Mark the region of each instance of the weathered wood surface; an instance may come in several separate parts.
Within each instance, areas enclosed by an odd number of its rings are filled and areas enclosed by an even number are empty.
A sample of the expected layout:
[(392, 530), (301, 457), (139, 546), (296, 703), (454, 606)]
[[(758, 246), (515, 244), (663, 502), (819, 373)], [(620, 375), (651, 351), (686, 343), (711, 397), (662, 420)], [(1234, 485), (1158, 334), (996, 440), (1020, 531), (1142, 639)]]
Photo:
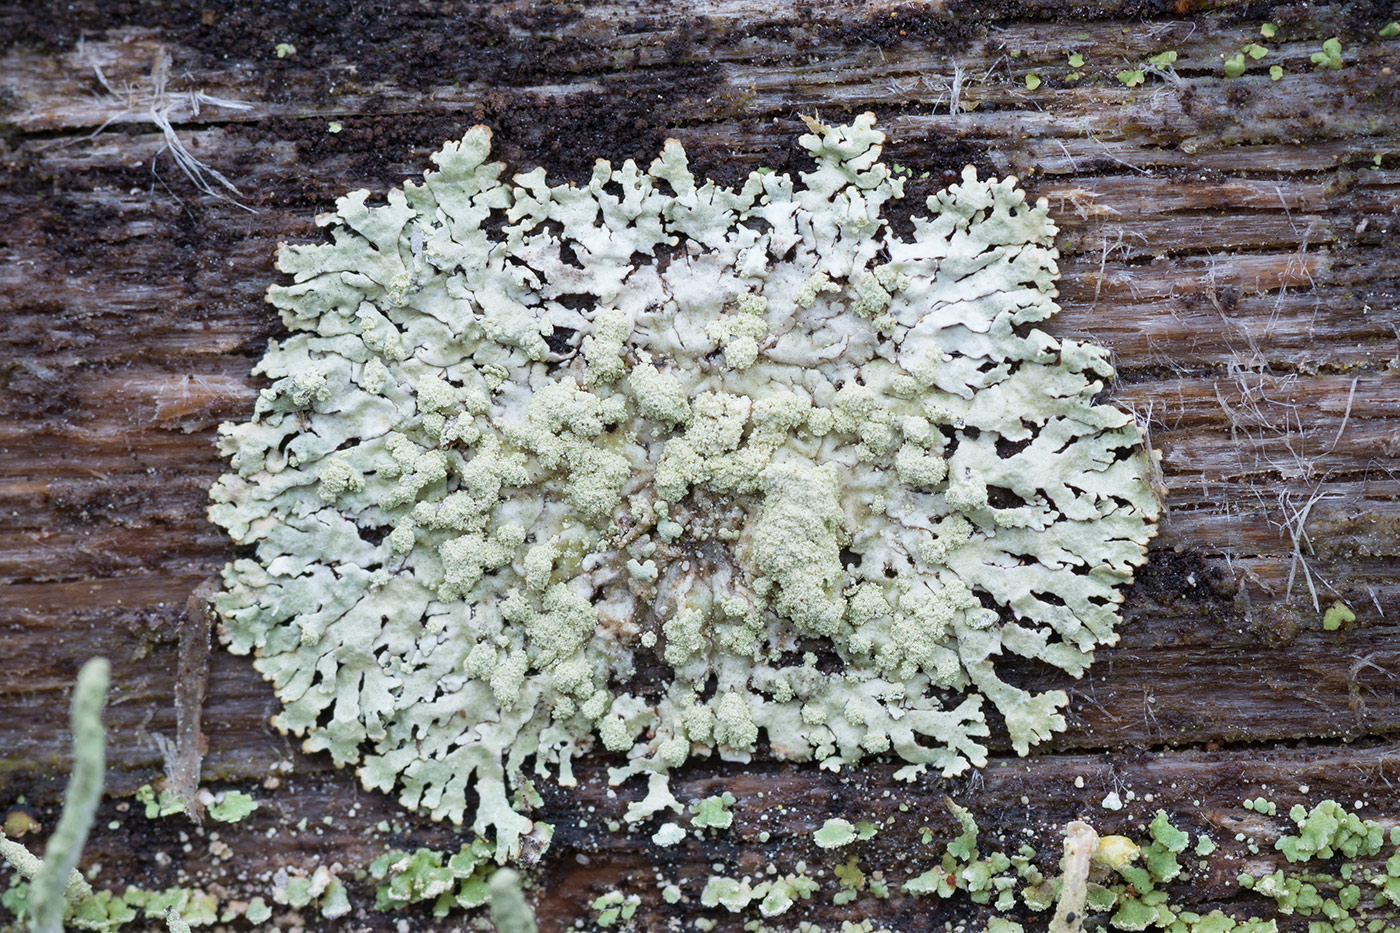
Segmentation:
[[(770, 763), (689, 765), (678, 782), (683, 799), (727, 786), (742, 803), (733, 833), (669, 850), (660, 871), (695, 894), (714, 862), (736, 875), (815, 856), (808, 833), (830, 814), (896, 816), (862, 865), (901, 879), (929, 856), (916, 842), (921, 825), (947, 826), (939, 800), (947, 792), (982, 815), (989, 832), (1055, 849), (1058, 827), (1081, 815), (1106, 832), (1131, 828), (1164, 805), (1194, 830), (1214, 827), (1229, 856), (1182, 896), (1229, 907), (1241, 858), (1267, 864), (1232, 841), (1245, 795), (1366, 800), (1368, 815), (1400, 816), (1393, 784), (1400, 727), (1400, 378), (1400, 43), (1373, 39), (1396, 11), (1385, 3), (1330, 6), (987, 5), (946, 13), (925, 5), (708, 1), (678, 11), (616, 0), (594, 4), (402, 4), (391, 14), (328, 3), (238, 13), (237, 5), (105, 4), (0, 7), (0, 143), (7, 172), (0, 193), (0, 387), (0, 801), (52, 800), (65, 766), (65, 691), (82, 659), (98, 653), (114, 660), (109, 789), (122, 794), (161, 772), (154, 734), (174, 735), (177, 638), (189, 593), (234, 553), (203, 517), (205, 490), (221, 469), (210, 440), (219, 420), (244, 416), (259, 385), (247, 372), (279, 325), (263, 300), (277, 240), (315, 236), (312, 216), (349, 188), (383, 191), (426, 166), (426, 154), (474, 122), (493, 126), (498, 157), (578, 178), (596, 157), (649, 160), (667, 135), (682, 139), (700, 171), (728, 181), (760, 164), (784, 169), (804, 112), (837, 119), (871, 108), (890, 137), (887, 158), (930, 177), (910, 186), (916, 202), (969, 162), (985, 172), (1018, 174), (1031, 194), (1048, 198), (1061, 231), (1063, 312), (1052, 328), (1113, 347), (1120, 376), (1114, 394), (1151, 426), (1170, 506), (1148, 564), (1128, 598), (1123, 636), (1079, 683), (1027, 668), (1025, 682), (1071, 689), (1070, 730), (1026, 760), (1003, 756), (972, 780), (896, 785), (885, 765), (840, 775)], [(183, 873), (232, 886), (288, 863), (361, 865), (384, 844), (363, 831), (386, 817), (407, 827), (394, 844), (449, 843), (450, 830), (411, 817), (265, 725), (277, 702), (246, 661), (215, 652), (204, 713), (207, 781), (281, 780), (247, 828), (222, 833), (233, 857), (213, 864), (202, 836), (186, 854), (172, 829), (128, 819), (92, 842), (103, 880), (171, 884)], [(602, 828), (638, 789), (609, 793), (597, 762), (575, 792), (550, 792), (545, 815), (561, 825), (535, 894), (546, 929), (562, 929), (595, 896), (620, 884), (645, 896), (645, 930), (697, 908), (660, 904), (655, 849)], [(200, 193), (176, 169), (154, 124), (149, 71), (161, 47), (174, 61), (164, 103), (188, 150), (237, 184), (250, 211)], [(834, 907), (826, 891), (802, 916), (823, 923), (870, 916), (900, 931), (976, 916), (962, 900), (944, 906), (898, 897)], [(1265, 18), (1281, 24), (1270, 56), (1243, 79), (1222, 79), (1221, 59), (1256, 38)], [(1168, 48), (1180, 53), (1174, 68), (1127, 89), (1112, 75)], [(1308, 58), (1332, 34), (1344, 38), (1344, 68), (1317, 72)], [(1358, 614), (1341, 632), (1322, 632), (1319, 611), (1340, 597)], [(1109, 789), (1135, 789), (1139, 799), (1117, 814), (1098, 806)], [(357, 909), (349, 928), (385, 928), (394, 919)], [(1085, 54), (1084, 80), (1066, 82), (1068, 51)], [(244, 106), (190, 105), (195, 90)]]

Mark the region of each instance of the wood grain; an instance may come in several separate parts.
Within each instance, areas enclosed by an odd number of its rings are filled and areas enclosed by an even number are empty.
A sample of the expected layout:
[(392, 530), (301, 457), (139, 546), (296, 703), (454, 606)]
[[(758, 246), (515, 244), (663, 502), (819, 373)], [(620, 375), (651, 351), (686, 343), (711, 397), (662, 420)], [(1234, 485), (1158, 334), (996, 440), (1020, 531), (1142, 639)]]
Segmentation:
[[(247, 373), (279, 326), (263, 299), (277, 241), (314, 237), (313, 215), (349, 188), (383, 191), (425, 168), (427, 153), (474, 122), (492, 125), (498, 157), (578, 178), (596, 157), (649, 160), (667, 135), (682, 140), (700, 170), (727, 182), (761, 164), (787, 171), (801, 112), (836, 119), (870, 108), (888, 135), (887, 158), (910, 169), (914, 204), (971, 163), (984, 173), (1017, 174), (1032, 195), (1047, 198), (1060, 231), (1062, 312), (1052, 330), (1112, 347), (1120, 376), (1112, 393), (1151, 427), (1170, 509), (1126, 609), (1123, 636), (1078, 683), (1025, 666), (1022, 681), (1072, 691), (1070, 730), (1026, 760), (1003, 756), (972, 779), (897, 784), (884, 764), (838, 775), (768, 762), (691, 764), (679, 778), (683, 799), (729, 788), (741, 801), (734, 831), (669, 851), (660, 874), (697, 892), (715, 862), (732, 874), (820, 861), (807, 833), (834, 813), (895, 818), (861, 863), (899, 879), (932, 855), (918, 841), (920, 826), (950, 827), (939, 801), (946, 792), (982, 815), (987, 831), (1053, 851), (1063, 822), (1082, 815), (1104, 831), (1129, 828), (1165, 806), (1195, 830), (1213, 827), (1226, 855), (1179, 895), (1202, 905), (1233, 904), (1239, 866), (1268, 864), (1240, 843), (1243, 796), (1366, 800), (1369, 815), (1400, 816), (1392, 783), (1400, 721), (1400, 379), (1400, 43), (1374, 41), (1386, 4), (1275, 6), (1271, 55), (1243, 79), (1222, 79), (1221, 59), (1259, 36), (1260, 11), (1223, 2), (1181, 17), (1153, 4), (968, 6), (711, 1), (676, 10), (613, 0), (590, 5), (421, 5), (375, 14), (346, 3), (239, 9), (211, 4), (76, 4), (44, 17), (21, 5), (0, 6), (0, 123), (0, 314), (0, 799), (52, 803), (66, 767), (66, 689), (83, 658), (101, 653), (114, 660), (109, 791), (123, 795), (161, 772), (154, 734), (174, 735), (178, 637), (189, 593), (235, 553), (203, 516), (205, 489), (222, 470), (211, 441), (220, 420), (245, 417), (260, 384)], [(454, 845), (449, 829), (411, 816), (265, 725), (277, 702), (245, 660), (214, 652), (204, 708), (205, 781), (254, 783), (278, 775), (248, 827), (222, 833), (233, 857), (215, 865), (201, 833), (188, 853), (166, 824), (149, 824), (104, 805), (121, 827), (93, 839), (103, 879), (167, 885), (183, 875), (230, 887), (287, 863), (361, 865), (384, 844), (364, 831), (385, 818), (403, 827), (393, 844)], [(663, 929), (669, 918), (718, 914), (659, 902), (655, 849), (604, 827), (640, 789), (607, 790), (602, 761), (589, 762), (579, 789), (548, 792), (545, 812), (561, 829), (537, 876), (543, 928), (561, 929), (597, 895), (619, 885), (644, 895), (641, 929)], [(825, 924), (870, 916), (899, 931), (976, 918), (969, 905), (902, 898), (834, 906), (824, 892), (803, 917)], [(249, 210), (202, 194), (177, 170), (147, 111), (162, 102), (188, 151), (236, 183)], [(1174, 66), (1129, 89), (1113, 75), (1166, 48), (1179, 52)], [(1344, 37), (1344, 68), (1319, 72), (1308, 58), (1332, 34)], [(155, 101), (147, 77), (160, 47), (173, 57), (168, 99)], [(1323, 632), (1319, 612), (1340, 598), (1358, 614), (1341, 632)], [(1109, 789), (1134, 789), (1139, 801), (1117, 814), (1098, 807)], [(387, 929), (394, 920), (357, 908), (349, 928)], [(1085, 55), (1084, 79), (1067, 81), (1069, 51)], [(241, 105), (192, 104), (193, 91)]]

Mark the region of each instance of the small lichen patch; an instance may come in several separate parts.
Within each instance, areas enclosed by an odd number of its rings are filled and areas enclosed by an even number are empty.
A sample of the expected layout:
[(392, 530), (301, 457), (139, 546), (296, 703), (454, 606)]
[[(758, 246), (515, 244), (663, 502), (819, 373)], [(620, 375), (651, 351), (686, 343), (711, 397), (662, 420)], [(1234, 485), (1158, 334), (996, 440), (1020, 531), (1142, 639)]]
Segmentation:
[(1345, 624), (1353, 623), (1356, 618), (1355, 612), (1341, 600), (1336, 600), (1325, 612), (1323, 618), (1323, 630), (1328, 631), (1337, 631)]
[(1164, 811), (1159, 811), (1147, 828), (1147, 838), (1136, 841), (1120, 835), (1098, 835), (1090, 825), (1075, 820), (1067, 826), (1058, 877), (1048, 876), (1035, 865), (1036, 850), (1024, 845), (1013, 853), (978, 848), (978, 825), (967, 810), (947, 801), (963, 831), (945, 847), (940, 865), (904, 883), (905, 893), (949, 898), (962, 891), (975, 904), (984, 905), (994, 911), (986, 929), (1014, 930), (1024, 928), (1005, 915), (1024, 916), (1024, 911), (1051, 915), (1029, 927), (1054, 933), (1078, 933), (1089, 928), (1134, 931), (1158, 929), (1176, 933), (1275, 933), (1277, 926), (1274, 920), (1255, 917), (1237, 919), (1217, 910), (1202, 914), (1174, 904), (1166, 886), (1184, 874), (1176, 858), (1189, 844), (1189, 836), (1172, 824)]
[(757, 904), (758, 911), (765, 919), (783, 915), (798, 901), (809, 899), (819, 888), (819, 883), (800, 872), (753, 883), (748, 877), (740, 879), (724, 876), (710, 876), (700, 896), (700, 903), (706, 907), (721, 907), (732, 913), (741, 913), (752, 904)]
[(825, 821), (823, 825), (813, 833), (813, 840), (820, 848), (838, 848), (856, 841), (862, 841), (873, 837), (879, 829), (874, 824), (867, 822), (852, 823), (842, 818), (833, 818)]
[(676, 845), (686, 838), (686, 832), (679, 824), (668, 822), (661, 825), (651, 837), (652, 841), (658, 846), (665, 847)]
[(721, 794), (705, 798), (689, 807), (692, 814), (691, 825), (697, 828), (729, 829), (733, 822), (733, 813), (729, 808), (736, 802), (736, 798), (727, 791)]
[(243, 820), (260, 806), (250, 795), (234, 790), (217, 794), (206, 806), (206, 812), (214, 821), (231, 823)]
[(298, 909), (311, 907), (327, 919), (334, 919), (350, 912), (351, 906), (344, 884), (327, 868), (319, 866), (309, 873), (299, 868), (279, 868), (273, 875), (272, 899), (275, 903)]
[(434, 916), (443, 917), (455, 909), (481, 906), (489, 901), (488, 883), (491, 873), (488, 862), (494, 847), (489, 842), (479, 839), (462, 847), (455, 854), (447, 855), (423, 847), (411, 854), (397, 850), (387, 851), (369, 864), (369, 875), (377, 882), (375, 908), (381, 910), (397, 910), (419, 902), (431, 902)]
[(636, 894), (625, 895), (622, 891), (610, 891), (595, 900), (592, 905), (595, 915), (595, 921), (599, 927), (606, 929), (620, 923), (625, 924), (632, 919), (641, 902), (640, 896)]
[(135, 794), (136, 801), (143, 805), (145, 818), (150, 819), (155, 819), (185, 812), (185, 806), (178, 796), (165, 788), (158, 792), (149, 784), (139, 786)]
[[(839, 767), (879, 753), (950, 776), (985, 763), (989, 705), (999, 714), (1018, 753), (1064, 728), (1064, 691), (1028, 692), (1001, 679), (1004, 658), (1030, 658), (1078, 677), (1115, 633), (1122, 587), (1143, 559), (1157, 511), (1140, 430), (1122, 410), (1095, 402), (1112, 375), (1107, 352), (1039, 329), (1055, 312), (1056, 252), (1046, 202), (1028, 203), (1013, 179), (982, 179), (969, 167), (959, 183), (929, 198), (909, 237), (896, 236), (882, 215), (905, 181), (879, 161), (883, 139), (867, 113), (848, 126), (810, 125), (800, 143), (815, 165), (797, 176), (758, 171), (733, 189), (695, 178), (675, 141), (650, 166), (598, 164), (586, 185), (551, 185), (541, 169), (512, 176), (489, 158), (490, 134), (479, 126), (431, 157), (437, 168), (377, 204), (355, 191), (319, 220), (331, 242), (281, 247), (277, 266), (291, 278), (267, 292), (291, 336), (273, 342), (255, 371), (269, 380), (249, 421), (221, 428), (220, 448), (232, 470), (213, 487), (210, 517), (255, 553), (228, 566), (216, 605), (230, 650), (255, 657), (285, 707), (274, 722), (411, 807), (494, 836), (503, 860), (532, 829), (526, 783), (546, 776), (571, 785), (573, 757), (595, 745), (628, 756), (613, 781), (646, 774), (647, 794), (627, 811), (629, 821), (680, 808), (665, 776), (695, 755), (746, 761), (763, 742), (775, 757)], [(667, 670), (661, 688), (637, 692), (627, 685), (640, 668)]]

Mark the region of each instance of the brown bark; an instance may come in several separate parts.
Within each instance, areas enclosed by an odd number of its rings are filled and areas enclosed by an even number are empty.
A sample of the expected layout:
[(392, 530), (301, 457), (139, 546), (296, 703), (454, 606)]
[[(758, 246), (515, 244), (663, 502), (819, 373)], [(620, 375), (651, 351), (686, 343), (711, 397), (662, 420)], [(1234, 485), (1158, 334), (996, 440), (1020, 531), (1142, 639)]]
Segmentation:
[[(1257, 37), (1264, 13), (1227, 3), (1182, 17), (1152, 4), (1073, 8), (1040, 3), (941, 12), (932, 5), (709, 2), (678, 12), (611, 0), (591, 5), (403, 5), (381, 17), (332, 5), (247, 12), (197, 4), (92, 4), (50, 13), (0, 6), (0, 146), (9, 173), (0, 189), (0, 308), (4, 317), (0, 386), (0, 800), (52, 801), (66, 767), (66, 690), (82, 660), (98, 653), (114, 660), (109, 791), (121, 795), (161, 773), (154, 734), (175, 735), (174, 685), (187, 597), (235, 552), (203, 515), (205, 490), (222, 469), (211, 442), (218, 421), (246, 416), (260, 383), (247, 373), (279, 326), (263, 300), (277, 240), (316, 236), (312, 216), (356, 186), (381, 192), (426, 167), (426, 154), (473, 123), (492, 125), (497, 155), (522, 170), (538, 164), (577, 179), (596, 158), (649, 160), (667, 135), (682, 140), (700, 172), (728, 181), (760, 164), (786, 170), (800, 112), (838, 119), (871, 108), (888, 136), (887, 159), (913, 169), (910, 203), (944, 185), (967, 162), (985, 173), (1017, 174), (1033, 196), (1048, 197), (1060, 234), (1063, 311), (1051, 330), (1113, 347), (1120, 377), (1113, 393), (1151, 424), (1170, 510), (1126, 607), (1122, 639), (1078, 682), (1026, 668), (1025, 682), (1071, 690), (1070, 730), (1023, 761), (1005, 753), (972, 779), (896, 784), (883, 764), (837, 774), (772, 763), (689, 765), (678, 780), (683, 800), (728, 787), (741, 801), (734, 831), (668, 851), (662, 873), (695, 893), (715, 862), (734, 875), (819, 858), (808, 833), (830, 815), (896, 817), (861, 864), (898, 880), (933, 857), (917, 840), (923, 824), (947, 831), (943, 793), (982, 815), (987, 833), (1057, 852), (1059, 827), (1081, 815), (1102, 832), (1128, 831), (1163, 806), (1194, 831), (1212, 828), (1226, 855), (1180, 896), (1229, 906), (1240, 865), (1269, 863), (1234, 841), (1245, 795), (1370, 801), (1365, 815), (1400, 816), (1390, 778), (1400, 720), (1400, 544), (1400, 299), (1400, 42), (1373, 39), (1390, 14), (1376, 4), (1272, 8), (1280, 33), (1247, 78), (1222, 79), (1221, 59)], [(91, 843), (105, 882), (173, 883), (181, 875), (228, 884), (288, 864), (362, 864), (384, 845), (363, 831), (385, 818), (405, 826), (393, 845), (456, 845), (449, 829), (412, 816), (265, 725), (277, 702), (246, 661), (215, 650), (207, 675), (205, 781), (255, 783), (288, 766), (250, 823), (222, 832), (233, 858), (213, 866), (202, 843), (185, 855), (169, 827), (129, 818)], [(535, 892), (545, 929), (557, 929), (612, 886), (643, 894), (646, 929), (685, 912), (658, 900), (656, 852), (644, 839), (606, 832), (638, 787), (608, 795), (602, 762), (587, 763), (577, 790), (548, 792), (544, 818), (560, 824)], [(171, 52), (170, 119), (190, 153), (235, 181), (252, 212), (200, 193), (176, 168), (150, 116), (149, 71), (160, 47)], [(826, 889), (802, 916), (824, 924), (867, 916), (901, 931), (974, 916), (965, 900), (945, 905), (901, 897), (834, 907)], [(1168, 48), (1179, 52), (1175, 67), (1128, 89), (1113, 76)], [(1308, 59), (1333, 34), (1343, 37), (1344, 67), (1318, 71)], [(1358, 616), (1338, 633), (1322, 631), (1320, 610), (1341, 598)], [(1135, 789), (1138, 800), (1115, 814), (1098, 806), (1110, 788)], [(387, 928), (394, 919), (357, 909), (352, 926)], [(1085, 55), (1084, 79), (1066, 80), (1070, 51)], [(193, 90), (248, 106), (190, 105)]]

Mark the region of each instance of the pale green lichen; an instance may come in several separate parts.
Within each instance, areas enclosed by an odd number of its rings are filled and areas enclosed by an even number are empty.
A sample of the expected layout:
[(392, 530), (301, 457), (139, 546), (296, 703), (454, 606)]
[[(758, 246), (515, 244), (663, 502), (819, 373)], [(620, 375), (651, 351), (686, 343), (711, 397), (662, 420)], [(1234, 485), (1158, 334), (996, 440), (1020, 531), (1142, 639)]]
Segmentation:
[[(1277, 845), (1290, 864), (1269, 874), (1239, 876), (1241, 887), (1275, 903), (1232, 905), (1265, 915), (1236, 917), (1217, 909), (1202, 913), (1176, 902), (1176, 896), (1199, 897), (1202, 879), (1219, 878), (1221, 866), (1204, 860), (1219, 851), (1207, 835), (1191, 837), (1159, 809), (1137, 841), (1121, 835), (1101, 835), (1079, 820), (1067, 825), (1059, 875), (1048, 875), (1036, 866), (1037, 852), (1024, 844), (1012, 853), (979, 845), (979, 829), (973, 813), (944, 798), (960, 829), (944, 848), (938, 865), (905, 881), (904, 893), (945, 899), (965, 897), (980, 909), (976, 914), (959, 907), (955, 913), (970, 930), (1048, 929), (1052, 933), (1074, 933), (1097, 929), (1125, 931), (1160, 930), (1169, 933), (1275, 933), (1279, 923), (1268, 914), (1306, 919), (1311, 933), (1352, 933), (1395, 929), (1400, 907), (1400, 831), (1352, 814), (1333, 801), (1289, 811), (1298, 834), (1282, 836)], [(745, 930), (769, 931), (764, 921), (787, 911), (798, 900), (825, 893), (836, 906), (853, 903), (865, 895), (883, 898), (890, 894), (882, 872), (865, 872), (854, 854), (830, 865), (832, 883), (809, 877), (805, 863), (797, 862), (794, 873), (784, 875), (771, 863), (759, 877), (710, 874), (698, 896), (700, 906), (743, 915)], [(823, 827), (848, 842), (856, 838), (858, 825), (836, 817)], [(1201, 859), (1194, 889), (1182, 886), (1189, 876), (1179, 857), (1190, 850)], [(666, 904), (679, 903), (685, 898), (679, 885), (668, 883), (661, 893)], [(1246, 802), (1255, 814), (1269, 814), (1257, 797)], [(713, 918), (697, 918), (697, 928), (714, 928)], [(624, 901), (613, 891), (606, 902), (614, 907)], [(924, 842), (930, 844), (935, 836), (926, 828)], [(1390, 858), (1380, 864), (1389, 840)]]
[(878, 828), (875, 824), (863, 821), (854, 824), (842, 818), (832, 818), (825, 821), (822, 826), (813, 833), (813, 840), (819, 848), (838, 848), (856, 841), (864, 841), (876, 835)]
[(1157, 812), (1141, 845), (1120, 835), (1099, 836), (1089, 825), (1076, 821), (1068, 825), (1059, 878), (1045, 875), (1034, 865), (1035, 851), (1026, 845), (1013, 854), (978, 849), (978, 826), (970, 812), (946, 800), (961, 826), (961, 833), (946, 846), (940, 865), (908, 881), (903, 889), (907, 893), (949, 898), (962, 891), (975, 903), (995, 910), (986, 930), (1022, 928), (1006, 914), (1021, 915), (1024, 909), (1039, 914), (1055, 909), (1047, 924), (1039, 919), (1030, 929), (1047, 929), (1053, 933), (1077, 933), (1085, 929), (1109, 929), (1125, 931), (1162, 930), (1168, 933), (1273, 933), (1278, 928), (1273, 920), (1254, 917), (1238, 920), (1216, 909), (1203, 914), (1173, 904), (1165, 886), (1183, 874), (1176, 857), (1187, 848), (1189, 836), (1171, 824), (1164, 810)]
[(651, 837), (654, 844), (663, 847), (670, 847), (683, 841), (686, 837), (686, 832), (679, 824), (668, 822), (662, 824)]
[(166, 788), (158, 792), (149, 784), (143, 784), (137, 790), (134, 796), (137, 802), (142, 805), (144, 814), (147, 819), (156, 819), (185, 812), (184, 802), (175, 794)]
[(1046, 879), (1033, 865), (1034, 850), (1025, 845), (1012, 856), (995, 850), (984, 856), (978, 844), (979, 829), (970, 811), (945, 798), (945, 803), (959, 823), (962, 832), (947, 845), (939, 865), (909, 880), (901, 888), (907, 894), (933, 894), (946, 898), (958, 890), (966, 891), (974, 903), (991, 905), (1000, 912), (1010, 910), (1015, 904), (1015, 891), (1018, 880), (1029, 885), (1022, 896), (1027, 905), (1037, 910), (1045, 910), (1053, 902), (1053, 892), (1048, 890)]
[(834, 865), (832, 870), (840, 888), (832, 897), (832, 903), (839, 905), (850, 903), (857, 899), (863, 891), (868, 889), (874, 896), (883, 898), (888, 896), (888, 888), (881, 880), (869, 879), (860, 867), (856, 855), (851, 855), (846, 862)]
[(605, 929), (620, 923), (627, 924), (635, 914), (641, 903), (641, 897), (636, 894), (625, 894), (620, 891), (615, 890), (607, 892), (592, 902), (592, 910), (596, 912), (594, 919), (598, 926)]
[[(258, 803), (249, 795), (236, 790), (216, 792), (200, 791), (207, 813), (214, 821), (230, 823), (242, 821), (259, 807)], [(135, 791), (135, 800), (143, 806), (144, 815), (150, 820), (184, 813), (186, 809), (184, 801), (167, 787), (157, 792), (150, 784), (143, 784)]]
[(1335, 37), (1323, 41), (1321, 52), (1313, 53), (1310, 57), (1311, 62), (1318, 67), (1323, 69), (1340, 70), (1343, 63), (1342, 55), (1343, 49), (1339, 38)]
[(721, 907), (732, 913), (742, 913), (752, 904), (757, 904), (758, 911), (765, 919), (783, 915), (799, 900), (807, 900), (818, 890), (819, 884), (800, 871), (795, 873), (754, 882), (748, 877), (738, 879), (725, 876), (710, 876), (701, 894), (700, 901), (704, 907)]
[(697, 828), (729, 829), (733, 822), (733, 813), (729, 808), (736, 802), (736, 798), (727, 791), (720, 794), (705, 798), (691, 805), (691, 825)]
[(1380, 824), (1350, 813), (1335, 801), (1326, 800), (1309, 810), (1301, 805), (1295, 805), (1288, 814), (1298, 829), (1297, 835), (1284, 835), (1276, 842), (1276, 848), (1283, 853), (1289, 862), (1299, 862), (1314, 858), (1330, 859), (1339, 854), (1349, 858), (1374, 855), (1380, 852), (1386, 840), (1386, 830)]
[[(252, 924), (259, 925), (272, 917), (272, 911), (264, 898), (258, 896), (250, 899), (242, 913)], [(227, 922), (235, 918), (236, 914), (227, 911), (219, 917), (222, 922)]]
[[(111, 933), (133, 926), (147, 930), (155, 928), (140, 924), (140, 920), (155, 921), (173, 933), (193, 926), (200, 927), (212, 925), (217, 921), (231, 919), (236, 915), (229, 911), (219, 914), (217, 897), (198, 888), (176, 887), (160, 890), (147, 890), (128, 885), (123, 892), (91, 891), (65, 908), (63, 919), (65, 928)], [(28, 882), (19, 882), (0, 895), (0, 904), (12, 913), (20, 924), (29, 924), (28, 929), (34, 929), (31, 909), (32, 893)]]
[(1259, 797), (1244, 800), (1242, 804), (1245, 809), (1254, 811), (1258, 813), (1270, 816), (1276, 815), (1277, 809), (1276, 803), (1270, 801), (1260, 795)]
[(1337, 631), (1345, 624), (1349, 624), (1355, 621), (1356, 617), (1355, 612), (1341, 600), (1337, 600), (1324, 612), (1323, 623), (1323, 630), (1328, 631)]
[(206, 812), (214, 821), (232, 823), (242, 821), (260, 806), (250, 795), (234, 790), (218, 793), (207, 807)]
[[(1238, 881), (1244, 887), (1275, 901), (1279, 914), (1307, 919), (1310, 933), (1346, 933), (1363, 929), (1374, 931), (1395, 929), (1400, 919), (1400, 831), (1349, 812), (1334, 800), (1325, 800), (1311, 809), (1296, 804), (1288, 814), (1298, 832), (1281, 836), (1275, 844), (1289, 864), (1269, 874), (1240, 874)], [(1391, 854), (1382, 864), (1378, 859), (1389, 844)]]
[(371, 862), (368, 875), (377, 882), (375, 908), (381, 910), (398, 910), (420, 902), (432, 902), (433, 916), (442, 917), (457, 909), (477, 907), (489, 901), (490, 859), (494, 846), (482, 838), (461, 847), (457, 852), (449, 855), (422, 847), (411, 854), (397, 850), (387, 851)]
[(323, 918), (334, 919), (349, 914), (351, 907), (346, 888), (339, 878), (324, 866), (318, 866), (310, 873), (296, 867), (279, 869), (273, 875), (272, 897), (275, 903), (298, 909), (313, 907)]
[[(904, 186), (879, 160), (883, 138), (866, 114), (844, 128), (812, 123), (801, 144), (816, 164), (798, 177), (756, 171), (737, 189), (697, 181), (675, 141), (648, 168), (599, 162), (587, 185), (549, 185), (541, 169), (512, 178), (488, 159), (489, 132), (477, 127), (432, 157), (438, 168), (373, 207), (360, 190), (319, 219), (333, 242), (282, 247), (278, 265), (292, 280), (268, 291), (292, 336), (272, 343), (256, 371), (270, 378), (248, 423), (224, 425), (219, 445), (233, 470), (213, 487), (210, 517), (256, 554), (229, 565), (216, 606), (230, 650), (252, 654), (285, 706), (274, 722), (409, 806), (495, 836), (503, 860), (532, 828), (527, 802), (512, 795), (533, 774), (572, 784), (571, 759), (596, 741), (629, 757), (612, 780), (647, 774), (647, 795), (628, 809), (629, 821), (679, 807), (665, 776), (695, 754), (745, 761), (765, 738), (774, 756), (840, 767), (873, 753), (899, 755), (906, 779), (929, 765), (949, 777), (985, 762), (989, 701), (1021, 753), (1063, 727), (1064, 691), (1027, 692), (997, 673), (1005, 655), (1034, 659), (1078, 677), (1115, 634), (1121, 590), (1143, 558), (1157, 512), (1140, 431), (1123, 411), (1094, 402), (1112, 374), (1104, 349), (1050, 336), (1037, 326), (1056, 312), (1054, 232), (1045, 201), (1029, 205), (1013, 180), (980, 180), (969, 167), (960, 183), (931, 197), (906, 240), (881, 217)], [(649, 653), (669, 667), (669, 682), (639, 695), (625, 686)]]

